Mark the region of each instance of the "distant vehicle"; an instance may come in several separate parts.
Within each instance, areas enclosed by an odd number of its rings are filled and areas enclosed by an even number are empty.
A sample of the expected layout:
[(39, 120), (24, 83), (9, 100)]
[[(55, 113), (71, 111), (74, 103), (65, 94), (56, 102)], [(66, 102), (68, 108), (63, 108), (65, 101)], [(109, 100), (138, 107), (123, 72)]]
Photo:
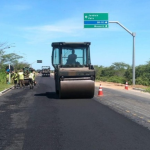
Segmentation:
[(43, 71), (41, 69), (37, 69), (37, 72), (40, 73)]
[(94, 68), (91, 64), (90, 55), (90, 42), (77, 42), (73, 43), (65, 42), (55, 42), (53, 43), (52, 44), (52, 64), (55, 70), (54, 69), (54, 73), (55, 85), (56, 93), (59, 94), (59, 98), (91, 98), (94, 96), (95, 86), (95, 72)]
[(50, 66), (42, 66), (42, 77), (50, 77)]

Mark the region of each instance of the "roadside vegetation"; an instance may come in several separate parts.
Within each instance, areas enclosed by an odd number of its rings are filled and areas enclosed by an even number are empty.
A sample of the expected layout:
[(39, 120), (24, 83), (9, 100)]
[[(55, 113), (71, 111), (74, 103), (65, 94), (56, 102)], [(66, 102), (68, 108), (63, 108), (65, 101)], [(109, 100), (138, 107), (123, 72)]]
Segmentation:
[(12, 87), (12, 84), (0, 84), (0, 91), (2, 91), (8, 88)]
[[(99, 81), (113, 82), (118, 83), (125, 84), (127, 80), (128, 82), (129, 83), (127, 84), (132, 85), (132, 66), (129, 65), (125, 63), (121, 62), (116, 62), (111, 65), (112, 66), (107, 67), (99, 66), (95, 65), (94, 67), (96, 71), (96, 80)], [(136, 66), (135, 71), (135, 79), (136, 85), (141, 85), (146, 86), (145, 92), (150, 92), (150, 61), (147, 61), (145, 65), (142, 65)]]
[(150, 94), (150, 87), (149, 87), (145, 89), (145, 92), (149, 92)]
[(12, 47), (11, 46), (11, 45), (6, 44), (8, 43), (0, 43), (0, 91), (4, 90), (4, 89), (9, 87), (13, 85), (9, 84), (7, 84), (6, 81), (6, 68), (10, 63), (12, 67), (13, 65), (14, 70), (17, 71), (21, 69), (26, 66), (29, 66), (29, 64), (25, 62), (19, 61), (25, 57), (19, 55), (15, 53), (7, 53), (7, 49)]

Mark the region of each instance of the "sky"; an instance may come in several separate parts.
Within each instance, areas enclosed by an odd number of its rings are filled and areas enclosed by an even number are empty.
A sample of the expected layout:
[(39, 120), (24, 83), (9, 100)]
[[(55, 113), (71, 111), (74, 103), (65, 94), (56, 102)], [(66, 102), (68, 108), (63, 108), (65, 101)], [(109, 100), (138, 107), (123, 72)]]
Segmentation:
[[(29, 62), (34, 69), (41, 69), (42, 66), (49, 66), (53, 69), (51, 62), (51, 55), (52, 51), (51, 42), (91, 42), (91, 61), (93, 65), (97, 65), (107, 67), (111, 66), (114, 62), (121, 62), (132, 65), (133, 55), (133, 37), (126, 31), (116, 23), (109, 23), (109, 28), (84, 28), (84, 13), (108, 13), (109, 17), (109, 21), (117, 21), (120, 23), (130, 31), (136, 33), (135, 40), (135, 66), (147, 64), (145, 63), (150, 60), (150, 10), (149, 8), (150, 4), (149, 0), (101, 0), (40, 0), (0, 0), (0, 43), (7, 42), (12, 48), (6, 49), (6, 53), (14, 52), (25, 57), (21, 61)], [(37, 63), (37, 60), (42, 60), (43, 63)]]

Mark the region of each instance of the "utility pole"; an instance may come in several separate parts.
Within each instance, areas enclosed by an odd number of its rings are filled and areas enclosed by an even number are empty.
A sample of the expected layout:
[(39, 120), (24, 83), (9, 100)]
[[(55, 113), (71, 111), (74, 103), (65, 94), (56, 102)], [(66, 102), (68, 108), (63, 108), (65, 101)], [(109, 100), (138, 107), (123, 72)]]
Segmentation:
[(135, 39), (136, 33), (132, 32), (131, 32), (121, 24), (117, 21), (109, 21), (109, 23), (116, 23), (122, 27), (124, 29), (130, 34), (132, 35), (133, 39), (133, 52), (132, 65), (133, 76), (132, 77), (132, 84), (135, 85)]

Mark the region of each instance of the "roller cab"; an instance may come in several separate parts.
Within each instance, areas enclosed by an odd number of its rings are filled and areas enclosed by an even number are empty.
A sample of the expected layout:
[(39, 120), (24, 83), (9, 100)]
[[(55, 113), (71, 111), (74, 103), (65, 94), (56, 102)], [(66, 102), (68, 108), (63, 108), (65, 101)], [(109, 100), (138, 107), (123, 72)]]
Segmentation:
[(54, 73), (55, 85), (56, 93), (60, 95), (58, 96), (61, 98), (92, 98), (94, 95), (95, 85), (94, 80), (95, 82), (95, 71), (92, 65), (91, 66), (90, 53), (90, 42), (66, 43), (68, 42), (55, 42), (53, 43), (52, 44), (52, 64), (55, 70)]

